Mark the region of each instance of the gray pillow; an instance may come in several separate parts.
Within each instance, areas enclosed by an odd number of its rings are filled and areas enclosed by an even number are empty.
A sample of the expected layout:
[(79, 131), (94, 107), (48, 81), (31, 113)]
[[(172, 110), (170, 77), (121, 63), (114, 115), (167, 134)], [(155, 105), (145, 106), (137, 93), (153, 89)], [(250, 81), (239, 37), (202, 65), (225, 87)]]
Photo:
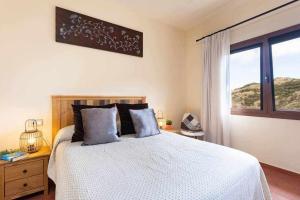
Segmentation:
[(111, 108), (99, 108), (83, 109), (81, 110), (83, 126), (84, 130), (84, 141), (82, 145), (91, 145), (109, 143), (113, 142), (118, 141), (117, 132), (116, 117), (117, 113), (117, 109), (118, 108), (115, 107)]
[(161, 133), (160, 132), (155, 116), (153, 109), (142, 109), (140, 110), (129, 110), (133, 123), (136, 134), (137, 135), (135, 136), (139, 138), (144, 137), (156, 135)]

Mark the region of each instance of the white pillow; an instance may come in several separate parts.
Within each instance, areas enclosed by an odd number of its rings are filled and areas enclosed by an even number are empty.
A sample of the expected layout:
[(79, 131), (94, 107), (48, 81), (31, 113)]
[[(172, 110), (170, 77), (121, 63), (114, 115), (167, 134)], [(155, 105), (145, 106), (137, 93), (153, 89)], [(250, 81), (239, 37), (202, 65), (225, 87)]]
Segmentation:
[(53, 146), (55, 146), (59, 143), (63, 141), (66, 141), (71, 140), (74, 133), (74, 128), (75, 126), (73, 125), (69, 125), (71, 126), (67, 126), (59, 130), (56, 136), (55, 135), (54, 144)]

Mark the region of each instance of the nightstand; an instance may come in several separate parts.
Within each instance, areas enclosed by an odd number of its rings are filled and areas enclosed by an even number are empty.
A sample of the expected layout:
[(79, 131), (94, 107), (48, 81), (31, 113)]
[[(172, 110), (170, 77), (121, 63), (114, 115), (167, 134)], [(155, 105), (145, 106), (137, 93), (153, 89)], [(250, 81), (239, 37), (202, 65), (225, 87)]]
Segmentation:
[(43, 147), (40, 151), (29, 155), (25, 158), (19, 161), (13, 162), (0, 161), (0, 200), (5, 200), (18, 198), (23, 196), (42, 191), (44, 191), (44, 197), (48, 196), (48, 179), (47, 172), (48, 162), (50, 154), (50, 147)]

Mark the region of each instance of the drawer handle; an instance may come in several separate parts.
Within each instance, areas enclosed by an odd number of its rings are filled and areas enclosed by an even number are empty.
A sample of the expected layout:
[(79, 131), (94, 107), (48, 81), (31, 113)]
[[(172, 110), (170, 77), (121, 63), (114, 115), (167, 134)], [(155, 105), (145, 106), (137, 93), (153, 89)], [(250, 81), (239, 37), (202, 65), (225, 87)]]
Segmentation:
[(29, 184), (25, 183), (24, 182), (23, 187), (27, 187), (28, 185)]
[(26, 168), (24, 171), (23, 169), (23, 173), (26, 174), (27, 172)]

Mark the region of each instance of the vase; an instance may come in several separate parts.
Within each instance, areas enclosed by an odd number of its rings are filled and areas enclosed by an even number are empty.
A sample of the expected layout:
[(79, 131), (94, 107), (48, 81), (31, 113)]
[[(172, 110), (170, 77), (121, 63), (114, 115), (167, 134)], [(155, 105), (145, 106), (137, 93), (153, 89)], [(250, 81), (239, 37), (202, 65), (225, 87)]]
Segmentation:
[(172, 130), (173, 129), (172, 125), (165, 125), (165, 128), (163, 129), (168, 130)]

